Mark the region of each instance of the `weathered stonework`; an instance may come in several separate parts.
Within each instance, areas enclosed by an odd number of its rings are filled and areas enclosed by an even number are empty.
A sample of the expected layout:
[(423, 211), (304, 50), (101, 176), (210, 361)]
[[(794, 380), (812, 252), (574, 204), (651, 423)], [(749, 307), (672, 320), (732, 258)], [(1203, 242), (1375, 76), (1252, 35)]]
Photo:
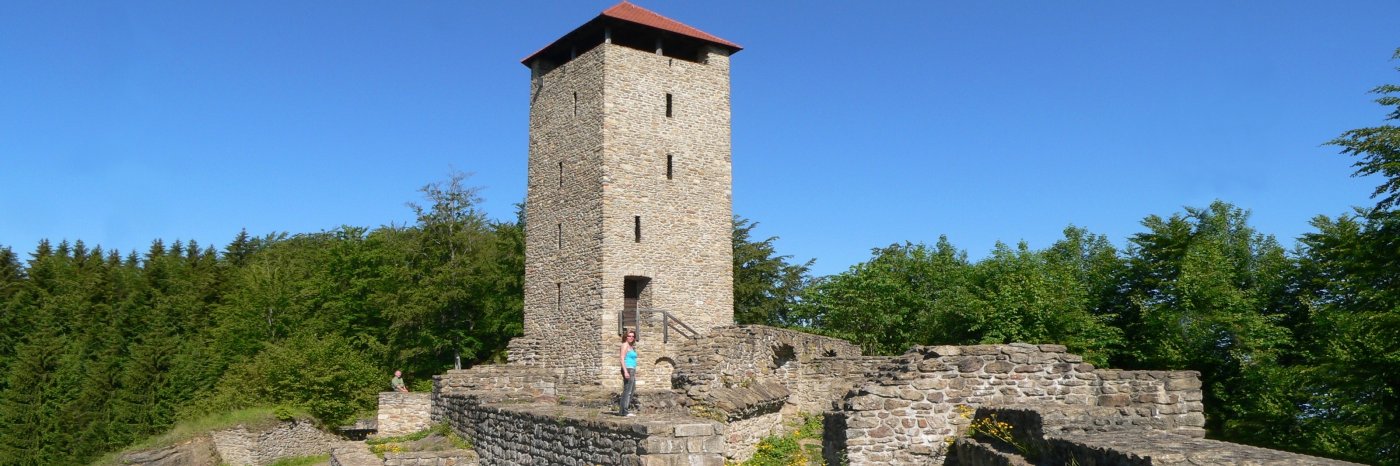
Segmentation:
[[(596, 385), (565, 384), (548, 378), (554, 372), (521, 366), (486, 366), (439, 376), (435, 383), (433, 415), (491, 452), (480, 451), (483, 464), (697, 464), (748, 460), (759, 440), (778, 431), (799, 412), (825, 411), (823, 448), (828, 464), (1039, 464), (1007, 447), (962, 437), (973, 419), (992, 415), (1011, 424), (1024, 443), (1039, 445), (1040, 456), (1100, 465), (1183, 464), (1346, 464), (1323, 459), (1202, 439), (1204, 420), (1199, 375), (1192, 371), (1129, 371), (1095, 368), (1061, 346), (1025, 344), (917, 347), (898, 357), (866, 357), (845, 341), (760, 326), (717, 329), (706, 337), (680, 346), (672, 391), (642, 393), (639, 418), (619, 418), (609, 414), (613, 408)], [(672, 430), (645, 426), (695, 424), (714, 426), (713, 439), (678, 441)]]
[[(592, 47), (561, 64), (532, 62), (530, 129), (526, 221), (525, 335), (509, 346), (511, 361), (559, 370), (564, 381), (619, 385), (617, 354), (618, 314), (623, 310), (624, 286), (629, 278), (643, 280), (636, 306), (668, 311), (700, 333), (733, 323), (732, 284), (729, 50), (703, 45), (695, 62), (607, 42)], [(670, 354), (659, 338), (661, 327), (642, 328), (641, 340), (652, 347), (647, 363), (655, 364)], [(641, 370), (641, 381), (657, 385), (668, 382), (669, 370)]]
[(672, 377), (672, 386), (685, 388), (689, 397), (708, 404), (726, 404), (720, 408), (729, 411), (776, 395), (769, 393), (754, 393), (757, 399), (747, 402), (740, 400), (724, 401), (759, 387), (757, 381), (772, 382), (783, 390), (778, 403), (792, 405), (791, 411), (818, 413), (833, 408), (832, 400), (837, 400), (887, 358), (869, 358), (861, 356), (860, 348), (844, 340), (763, 326), (734, 326), (716, 329), (709, 337), (687, 342), (678, 349), (675, 372)]
[(212, 466), (220, 464), (219, 456), (210, 437), (206, 435), (197, 437), (172, 446), (150, 450), (133, 452), (123, 455), (120, 459), (120, 463), (126, 465), (155, 466)]
[(844, 438), (844, 456), (854, 464), (875, 463), (922, 464), (927, 462), (942, 463), (949, 440), (959, 435), (970, 422), (971, 410), (984, 406), (1031, 404), (1112, 408), (1095, 417), (1095, 422), (1120, 423), (1192, 437), (1204, 436), (1199, 374), (1192, 371), (1138, 371), (1098, 370), (1058, 345), (998, 345), (917, 347), (881, 367), (879, 374), (847, 395), (838, 416), (843, 418), (844, 432), (833, 434)]
[(320, 430), (308, 421), (295, 420), (281, 423), (271, 429), (251, 429), (241, 426), (231, 429), (216, 431), (210, 435), (223, 464), (236, 465), (269, 465), (283, 458), (320, 455), (328, 452), (343, 441), (340, 438)]
[(985, 466), (1015, 464), (1148, 465), (1353, 465), (1346, 462), (1243, 445), (1183, 436), (1154, 429), (1152, 423), (1134, 422), (1151, 415), (1133, 409), (1098, 407), (1039, 405), (1013, 405), (978, 409), (974, 418), (991, 418), (1011, 425), (1011, 434), (1019, 448), (998, 440), (961, 438), (956, 441), (953, 453), (957, 464), (965, 466)]
[(403, 435), (427, 429), (432, 425), (431, 416), (431, 393), (423, 392), (380, 392), (379, 397), (377, 419), (377, 435), (382, 436), (394, 436)]
[(723, 426), (714, 422), (685, 417), (650, 416), (635, 419), (605, 415), (594, 409), (542, 403), (519, 404), (461, 404), (464, 432), (471, 437), (482, 464), (495, 465), (525, 464), (580, 465), (667, 465), (671, 464), (722, 465), (725, 443), (722, 434)]

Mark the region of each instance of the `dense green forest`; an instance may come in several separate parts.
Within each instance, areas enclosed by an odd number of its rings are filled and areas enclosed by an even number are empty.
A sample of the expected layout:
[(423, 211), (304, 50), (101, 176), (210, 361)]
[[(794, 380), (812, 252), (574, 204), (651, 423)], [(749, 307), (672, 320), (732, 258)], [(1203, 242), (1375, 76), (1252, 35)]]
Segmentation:
[[(755, 223), (738, 217), (734, 221), (735, 313), (738, 322), (783, 326), (850, 339), (874, 354), (895, 354), (917, 344), (1062, 343), (1097, 364), (1121, 368), (1198, 370), (1206, 384), (1208, 429), (1213, 438), (1379, 464), (1400, 465), (1400, 128), (1387, 124), (1347, 132), (1330, 142), (1355, 160), (1356, 173), (1380, 179), (1376, 205), (1333, 217), (1319, 216), (1291, 249), (1248, 225), (1248, 211), (1221, 201), (1164, 217), (1149, 214), (1121, 249), (1104, 236), (1071, 226), (1046, 250), (1001, 244), (977, 262), (944, 238), (932, 245), (907, 243), (875, 248), (870, 259), (834, 276), (811, 277), (809, 267), (775, 251), (775, 238), (754, 238)], [(142, 255), (90, 247), (82, 242), (40, 243), (26, 256), (0, 245), (0, 454), (0, 464), (79, 464), (166, 429), (177, 420), (249, 406), (296, 406), (333, 425), (369, 411), (389, 372), (400, 367), (419, 388), (444, 369), (503, 359), (506, 342), (521, 332), (524, 221), (492, 222), (478, 208), (477, 192), (459, 173), (423, 188), (415, 224), (371, 229), (348, 226), (320, 233), (250, 236), (245, 232), (220, 250), (190, 242), (156, 240)], [(1390, 121), (1400, 120), (1400, 85), (1375, 88)]]

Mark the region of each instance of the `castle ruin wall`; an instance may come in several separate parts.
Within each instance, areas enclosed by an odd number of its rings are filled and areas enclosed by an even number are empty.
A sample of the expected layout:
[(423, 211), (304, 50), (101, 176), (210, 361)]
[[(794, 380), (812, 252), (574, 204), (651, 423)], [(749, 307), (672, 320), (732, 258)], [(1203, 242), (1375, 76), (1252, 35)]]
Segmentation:
[(942, 464), (952, 440), (963, 433), (971, 421), (971, 415), (977, 407), (1028, 404), (1111, 408), (1112, 419), (1138, 427), (1194, 437), (1204, 436), (1199, 373), (1192, 371), (1139, 371), (1099, 370), (1059, 345), (1035, 345), (1015, 343), (1008, 345), (951, 346), (917, 347), (881, 367), (879, 375), (847, 394), (841, 410), (830, 414), (829, 425), (845, 426), (842, 432), (827, 432), (829, 449), (845, 450), (826, 452), (829, 457), (845, 456), (852, 464)]

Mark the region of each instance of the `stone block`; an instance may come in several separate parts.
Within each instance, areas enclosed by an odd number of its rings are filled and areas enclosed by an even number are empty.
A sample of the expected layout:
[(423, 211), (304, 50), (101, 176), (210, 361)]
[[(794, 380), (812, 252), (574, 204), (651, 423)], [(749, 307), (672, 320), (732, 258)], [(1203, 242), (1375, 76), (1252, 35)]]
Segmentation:
[(962, 354), (961, 348), (957, 346), (948, 346), (945, 345), (941, 346), (936, 346), (930, 347), (930, 353), (937, 356), (957, 356)]
[(676, 466), (681, 463), (677, 463), (678, 455), (649, 455), (639, 458), (641, 459), (640, 464), (643, 466)]
[(983, 370), (988, 373), (997, 374), (1008, 373), (1012, 370), (1014, 366), (1012, 363), (1005, 361), (993, 361), (985, 366)]
[(1108, 395), (1103, 395), (1098, 397), (1098, 405), (1108, 407), (1122, 407), (1127, 406), (1132, 402), (1128, 394), (1110, 394)]
[(1038, 346), (1025, 343), (1021, 343), (1012, 343), (1005, 345), (1001, 348), (1002, 353), (1006, 354), (1017, 353), (1024, 353), (1032, 351), (1039, 351)]
[(658, 437), (649, 437), (639, 442), (638, 452), (645, 455), (679, 453), (684, 451), (684, 443), (674, 438)]
[(1166, 389), (1173, 391), (1198, 389), (1202, 387), (1201, 381), (1196, 378), (1168, 378), (1166, 381)]
[(684, 437), (708, 435), (713, 435), (717, 433), (714, 425), (697, 423), (695, 424), (679, 424), (674, 427), (674, 435), (677, 437)]
[(918, 370), (922, 372), (941, 372), (949, 370), (949, 366), (939, 359), (930, 359), (922, 361), (918, 365)]
[(919, 390), (929, 390), (942, 389), (947, 387), (948, 383), (945, 379), (929, 378), (923, 378), (912, 381), (911, 385), (912, 387)]
[(865, 411), (879, 409), (883, 404), (882, 398), (871, 395), (866, 395), (864, 396), (860, 396), (849, 399), (846, 404), (850, 409), (858, 411)]
[(686, 459), (684, 465), (687, 466), (723, 466), (726, 464), (722, 455), (718, 454), (690, 454)]
[(705, 453), (724, 453), (726, 446), (726, 444), (722, 436), (712, 436), (704, 440), (702, 448)]
[(891, 399), (885, 399), (883, 403), (883, 408), (886, 410), (892, 410), (910, 407), (911, 401), (903, 399)]
[(977, 356), (996, 355), (1002, 353), (999, 347), (995, 345), (973, 345), (971, 346), (963, 346), (961, 349), (962, 354), (967, 355)]

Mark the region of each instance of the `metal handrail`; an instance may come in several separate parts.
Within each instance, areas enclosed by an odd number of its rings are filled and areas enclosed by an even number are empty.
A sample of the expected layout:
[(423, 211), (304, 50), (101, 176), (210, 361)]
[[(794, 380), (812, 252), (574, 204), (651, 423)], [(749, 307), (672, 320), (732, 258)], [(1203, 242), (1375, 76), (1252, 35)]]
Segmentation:
[[(694, 339), (699, 336), (698, 332), (689, 326), (666, 310), (656, 309), (643, 309), (639, 308), (631, 310), (633, 320), (636, 326), (634, 330), (636, 331), (639, 342), (642, 336), (641, 327), (642, 322), (641, 313), (661, 314), (662, 318), (662, 323), (663, 343), (669, 343), (669, 329), (675, 328), (678, 334), (689, 339)], [(626, 317), (629, 311), (625, 309), (619, 312), (618, 325), (619, 335), (625, 330)]]

